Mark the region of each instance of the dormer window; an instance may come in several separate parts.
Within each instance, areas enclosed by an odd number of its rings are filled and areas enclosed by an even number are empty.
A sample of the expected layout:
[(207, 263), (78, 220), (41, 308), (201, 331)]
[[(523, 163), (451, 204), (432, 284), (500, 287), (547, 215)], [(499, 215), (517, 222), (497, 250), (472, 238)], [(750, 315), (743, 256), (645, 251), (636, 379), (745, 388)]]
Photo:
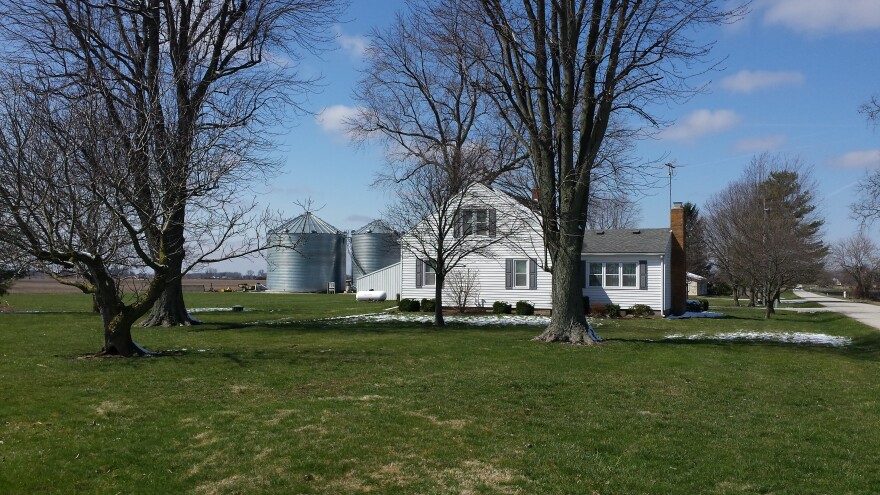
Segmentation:
[(463, 208), (457, 212), (454, 228), (454, 237), (470, 236), (472, 235), (494, 237), (496, 218), (494, 209), (486, 208)]

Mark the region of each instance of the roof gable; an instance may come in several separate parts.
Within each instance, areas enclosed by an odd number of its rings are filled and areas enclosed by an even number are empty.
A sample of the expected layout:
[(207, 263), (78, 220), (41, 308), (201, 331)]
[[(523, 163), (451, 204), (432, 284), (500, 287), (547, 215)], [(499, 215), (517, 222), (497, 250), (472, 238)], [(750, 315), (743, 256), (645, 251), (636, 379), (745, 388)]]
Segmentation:
[(620, 229), (586, 230), (584, 236), (583, 254), (659, 254), (665, 253), (671, 238), (670, 228), (635, 229)]

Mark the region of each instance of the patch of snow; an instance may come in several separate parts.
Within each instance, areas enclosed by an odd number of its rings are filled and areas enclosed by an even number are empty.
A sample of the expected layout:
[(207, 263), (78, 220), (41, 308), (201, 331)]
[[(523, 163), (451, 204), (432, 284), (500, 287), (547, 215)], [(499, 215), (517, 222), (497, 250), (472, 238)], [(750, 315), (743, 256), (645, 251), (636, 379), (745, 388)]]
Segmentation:
[(665, 335), (664, 339), (708, 340), (731, 341), (760, 341), (802, 344), (825, 345), (836, 347), (848, 346), (852, 343), (852, 338), (817, 333), (795, 332), (763, 332), (740, 330), (733, 332), (714, 334), (705, 334), (701, 333), (688, 335), (680, 334)]
[(46, 310), (28, 310), (26, 311), (12, 311), (0, 312), (0, 314), (22, 315), (27, 314), (54, 314), (75, 313), (79, 311), (54, 310), (50, 311)]
[[(233, 311), (233, 307), (209, 307), (205, 308), (192, 308), (188, 309), (189, 314), (190, 313), (217, 312), (229, 312)], [(243, 311), (250, 311), (252, 310), (244, 307)]]
[(669, 315), (665, 317), (668, 319), (675, 319), (698, 318), (724, 318), (727, 316), (726, 314), (708, 311), (701, 312), (686, 312), (681, 315), (676, 316), (674, 315)]
[[(498, 315), (466, 316), (450, 315), (443, 318), (446, 323), (461, 324), (476, 326), (499, 325), (548, 325), (551, 320), (548, 316)], [(401, 313), (389, 314), (372, 314), (346, 316), (326, 319), (346, 323), (371, 322), (382, 322), (432, 323), (434, 319), (433, 314), (405, 314)]]
[[(468, 315), (452, 315), (444, 316), (444, 321), (448, 324), (458, 324), (474, 326), (518, 325), (547, 326), (550, 322), (550, 317), (546, 316), (504, 315), (494, 315)], [(383, 314), (372, 313), (366, 314), (329, 318), (321, 321), (335, 321), (347, 324), (365, 322), (378, 322), (431, 323), (435, 320), (433, 314), (404, 313)], [(588, 322), (595, 328), (603, 325), (588, 317)]]

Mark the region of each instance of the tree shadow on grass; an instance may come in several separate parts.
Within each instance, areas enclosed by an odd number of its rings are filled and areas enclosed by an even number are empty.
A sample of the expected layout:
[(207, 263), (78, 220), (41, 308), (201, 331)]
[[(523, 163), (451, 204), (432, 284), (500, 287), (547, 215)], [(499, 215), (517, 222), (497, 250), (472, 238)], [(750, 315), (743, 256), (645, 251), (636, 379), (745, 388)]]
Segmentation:
[(405, 322), (397, 321), (378, 322), (368, 321), (321, 320), (269, 320), (265, 321), (247, 322), (214, 321), (197, 326), (187, 327), (187, 331), (192, 333), (207, 332), (238, 331), (269, 332), (287, 331), (292, 332), (339, 332), (362, 333), (389, 333), (419, 331), (432, 332), (470, 330), (478, 329), (484, 331), (509, 330), (509, 326), (500, 325), (496, 326), (478, 326), (457, 322), (448, 322), (444, 327), (437, 327), (432, 322), (410, 321)]

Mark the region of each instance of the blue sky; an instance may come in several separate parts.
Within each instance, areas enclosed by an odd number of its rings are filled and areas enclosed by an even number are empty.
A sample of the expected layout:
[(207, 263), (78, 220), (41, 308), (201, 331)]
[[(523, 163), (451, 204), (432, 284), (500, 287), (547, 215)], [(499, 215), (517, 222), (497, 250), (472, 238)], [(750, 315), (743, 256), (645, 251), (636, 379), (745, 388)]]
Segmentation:
[[(832, 243), (855, 232), (859, 224), (850, 218), (848, 206), (855, 196), (855, 184), (870, 169), (880, 166), (880, 129), (872, 128), (858, 112), (858, 106), (880, 92), (880, 0), (755, 0), (748, 16), (739, 23), (700, 34), (717, 41), (713, 57), (725, 58), (719, 71), (705, 75), (708, 91), (685, 104), (661, 108), (659, 116), (674, 123), (654, 139), (638, 143), (636, 156), (649, 163), (665, 157), (677, 165), (673, 183), (673, 199), (703, 206), (710, 197), (737, 177), (755, 154), (767, 151), (796, 155), (812, 167), (820, 188), (815, 192), (826, 217), (826, 239)], [(260, 202), (291, 217), (302, 212), (293, 202), (310, 197), (317, 206), (325, 205), (317, 214), (339, 229), (355, 229), (380, 216), (388, 200), (385, 193), (370, 186), (384, 162), (381, 147), (352, 147), (340, 121), (354, 110), (352, 91), (363, 63), (363, 52), (370, 29), (386, 27), (403, 2), (387, 0), (352, 0), (345, 22), (336, 27), (337, 49), (303, 61), (303, 71), (324, 75), (322, 90), (310, 96), (306, 105), (314, 114), (296, 118), (292, 127), (277, 138), (284, 171), (265, 190)], [(668, 187), (665, 179), (657, 188), (640, 192), (641, 227), (668, 226)], [(234, 269), (265, 268), (263, 260), (255, 260), (253, 267), (234, 262)], [(879, 241), (877, 227), (871, 233)]]

